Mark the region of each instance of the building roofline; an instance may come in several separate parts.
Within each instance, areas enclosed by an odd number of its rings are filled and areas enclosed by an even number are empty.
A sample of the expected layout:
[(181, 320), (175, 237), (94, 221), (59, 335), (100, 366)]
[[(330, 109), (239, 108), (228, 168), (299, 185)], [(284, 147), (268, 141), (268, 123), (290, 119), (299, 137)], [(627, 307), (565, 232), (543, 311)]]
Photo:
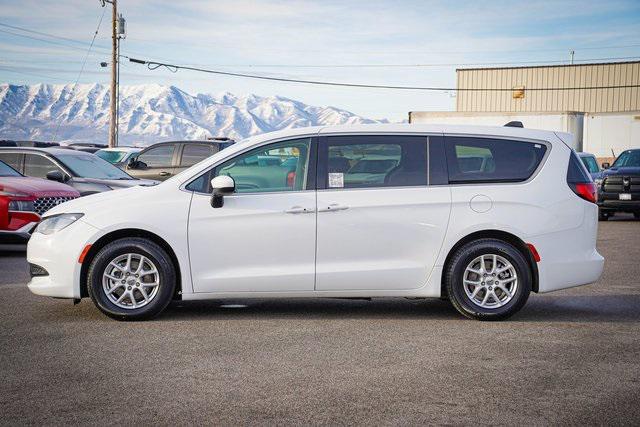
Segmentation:
[(591, 63), (569, 64), (536, 65), (526, 66), (495, 67), (462, 68), (456, 68), (456, 72), (465, 71), (490, 70), (522, 69), (543, 68), (550, 68), (573, 67), (579, 67), (599, 65), (640, 64), (640, 61), (621, 61), (617, 62), (605, 62)]

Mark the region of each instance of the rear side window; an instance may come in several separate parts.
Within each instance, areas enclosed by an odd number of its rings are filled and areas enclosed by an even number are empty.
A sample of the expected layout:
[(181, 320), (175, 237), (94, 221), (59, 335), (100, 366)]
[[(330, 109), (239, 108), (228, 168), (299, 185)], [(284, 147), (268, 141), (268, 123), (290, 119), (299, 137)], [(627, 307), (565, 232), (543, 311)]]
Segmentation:
[(17, 171), (21, 171), (21, 162), (23, 155), (24, 154), (14, 153), (0, 153), (0, 160), (10, 166)]
[(593, 182), (585, 167), (576, 153), (572, 150), (570, 157), (568, 169), (567, 174), (567, 181), (569, 184), (584, 183)]
[(445, 137), (445, 144), (449, 179), (450, 183), (512, 182), (518, 182), (527, 180), (537, 168), (543, 158), (547, 148), (544, 144), (534, 143), (514, 140), (468, 137)]
[(191, 166), (207, 158), (215, 153), (213, 145), (191, 144), (185, 144), (183, 149), (181, 162), (180, 166), (185, 167)]
[(595, 173), (599, 172), (599, 167), (595, 158), (590, 156), (583, 156), (585, 157), (580, 157), (585, 166), (590, 173)]
[(360, 135), (358, 136), (340, 136), (324, 138), (320, 144), (319, 159), (319, 187), (329, 189), (383, 187), (414, 186), (427, 185), (427, 155), (426, 151), (427, 137), (405, 136)]

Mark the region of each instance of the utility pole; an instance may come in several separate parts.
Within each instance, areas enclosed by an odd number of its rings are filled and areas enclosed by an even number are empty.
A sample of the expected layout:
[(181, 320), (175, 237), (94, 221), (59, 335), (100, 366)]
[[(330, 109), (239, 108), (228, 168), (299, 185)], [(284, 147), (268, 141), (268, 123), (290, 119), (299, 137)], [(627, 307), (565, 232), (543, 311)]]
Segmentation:
[(118, 20), (117, 9), (117, 0), (99, 0), (102, 6), (105, 7), (107, 2), (112, 5), (112, 18), (111, 22), (112, 32), (112, 47), (111, 70), (110, 95), (110, 121), (108, 147), (112, 148), (117, 146), (117, 131), (116, 127), (117, 121), (117, 77), (118, 55), (118, 48), (117, 25)]
[(570, 50), (570, 64), (574, 65), (574, 58), (575, 52), (574, 50)]

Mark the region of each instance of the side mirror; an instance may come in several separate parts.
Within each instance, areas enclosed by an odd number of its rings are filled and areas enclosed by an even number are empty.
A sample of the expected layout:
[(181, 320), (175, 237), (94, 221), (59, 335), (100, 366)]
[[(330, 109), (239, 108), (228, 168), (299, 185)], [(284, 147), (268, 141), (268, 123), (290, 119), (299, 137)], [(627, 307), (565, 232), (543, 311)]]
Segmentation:
[(212, 191), (211, 206), (214, 208), (219, 208), (223, 207), (224, 203), (224, 196), (233, 194), (235, 191), (235, 182), (231, 176), (221, 175), (216, 177), (211, 180)]
[(136, 156), (132, 156), (129, 160), (127, 166), (131, 169), (136, 169), (138, 164), (138, 162), (136, 158)]
[(603, 162), (602, 165), (602, 169), (606, 169), (610, 168), (610, 163), (608, 162)]
[(52, 170), (54, 171), (50, 171), (45, 175), (48, 180), (64, 183), (67, 181), (66, 176), (65, 174), (58, 170)]

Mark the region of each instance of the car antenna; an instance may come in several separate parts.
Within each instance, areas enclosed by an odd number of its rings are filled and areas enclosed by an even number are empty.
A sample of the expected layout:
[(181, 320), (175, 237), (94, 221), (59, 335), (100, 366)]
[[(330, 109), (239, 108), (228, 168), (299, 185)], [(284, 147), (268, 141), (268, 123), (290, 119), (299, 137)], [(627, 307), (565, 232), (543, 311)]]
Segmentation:
[(520, 121), (510, 121), (503, 126), (506, 127), (513, 127), (524, 128), (523, 123)]

